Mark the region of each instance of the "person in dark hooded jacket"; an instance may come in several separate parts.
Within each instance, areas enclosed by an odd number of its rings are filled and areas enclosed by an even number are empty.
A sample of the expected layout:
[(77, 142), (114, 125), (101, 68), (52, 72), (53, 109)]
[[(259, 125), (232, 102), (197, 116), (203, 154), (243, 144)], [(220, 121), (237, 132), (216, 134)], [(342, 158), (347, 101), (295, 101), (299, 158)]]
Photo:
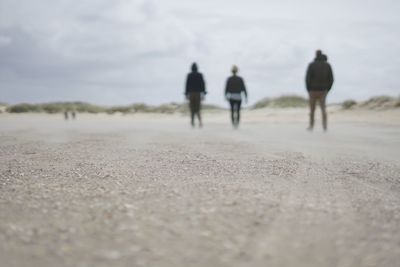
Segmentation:
[(189, 106), (191, 114), (191, 124), (194, 128), (195, 124), (195, 116), (197, 115), (199, 122), (199, 127), (202, 127), (201, 110), (201, 102), (206, 94), (205, 86), (205, 82), (202, 74), (198, 71), (198, 67), (196, 63), (193, 63), (191, 67), (192, 72), (187, 75), (185, 90), (185, 95), (187, 100), (189, 100)]
[(327, 61), (327, 56), (323, 54), (320, 50), (316, 50), (316, 56), (313, 62), (309, 64), (306, 75), (306, 87), (309, 94), (310, 113), (309, 130), (312, 130), (314, 126), (314, 122), (316, 103), (318, 102), (321, 108), (322, 113), (323, 128), (326, 132), (327, 128), (326, 97), (328, 93), (331, 89), (334, 81), (332, 69), (330, 65)]

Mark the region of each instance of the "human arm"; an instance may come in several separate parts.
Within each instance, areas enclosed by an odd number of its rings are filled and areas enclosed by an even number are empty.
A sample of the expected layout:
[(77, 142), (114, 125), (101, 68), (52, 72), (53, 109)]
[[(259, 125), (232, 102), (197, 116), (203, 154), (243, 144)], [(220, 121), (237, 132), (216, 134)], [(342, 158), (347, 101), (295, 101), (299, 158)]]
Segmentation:
[(230, 81), (229, 77), (226, 81), (225, 87), (224, 94), (225, 99), (228, 100), (229, 88)]
[(201, 100), (204, 100), (206, 93), (207, 95), (206, 88), (206, 87), (204, 79), (202, 74), (200, 74), (199, 84), (200, 88), (200, 89)]
[(207, 94), (206, 90), (206, 86), (205, 81), (202, 74), (201, 76), (200, 74), (200, 80), (201, 94), (202, 92), (205, 96)]
[(188, 98), (189, 88), (189, 77), (191, 76), (187, 75), (185, 86), (185, 90), (184, 94), (186, 98)]
[(307, 69), (305, 80), (306, 86), (307, 91), (310, 91), (311, 84), (312, 72), (311, 64), (310, 64)]
[(332, 66), (328, 65), (329, 68), (327, 69), (329, 70), (328, 75), (328, 79), (329, 83), (328, 87), (328, 91), (330, 91), (332, 87), (334, 80), (333, 72), (331, 67)]
[(241, 79), (241, 84), (243, 94), (244, 93), (245, 97), (245, 101), (247, 104), (248, 100), (248, 95), (245, 84), (243, 79)]

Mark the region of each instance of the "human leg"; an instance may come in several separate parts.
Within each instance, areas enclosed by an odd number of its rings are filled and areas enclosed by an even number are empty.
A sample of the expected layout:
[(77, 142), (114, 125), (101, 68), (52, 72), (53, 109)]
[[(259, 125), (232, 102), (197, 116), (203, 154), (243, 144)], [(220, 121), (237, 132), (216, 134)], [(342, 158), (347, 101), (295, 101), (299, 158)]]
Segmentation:
[(191, 125), (194, 126), (194, 114), (195, 116), (193, 106), (192, 100), (190, 97), (189, 102), (189, 106), (191, 121)]
[(237, 125), (239, 124), (240, 120), (241, 103), (241, 100), (238, 100), (236, 104), (236, 121)]
[(234, 126), (235, 124), (235, 101), (233, 100), (229, 100), (230, 104), (231, 114), (231, 121)]
[(322, 113), (322, 118), (323, 128), (326, 132), (327, 128), (327, 120), (326, 103), (326, 92), (321, 92), (321, 97), (320, 95), (319, 101)]
[(194, 120), (195, 118), (195, 114), (192, 110), (191, 113), (191, 124), (193, 128), (195, 124)]
[(200, 111), (197, 113), (197, 115), (199, 122), (199, 127), (202, 127), (203, 123), (202, 125), (202, 119)]
[(309, 105), (310, 109), (309, 120), (309, 130), (312, 130), (314, 126), (315, 112), (316, 103), (317, 99), (316, 92), (310, 91), (309, 94)]
[(196, 125), (194, 121), (196, 116), (199, 118), (199, 123), (201, 123), (200, 110), (200, 93), (194, 92), (192, 92), (190, 96), (190, 105), (192, 121), (192, 126)]

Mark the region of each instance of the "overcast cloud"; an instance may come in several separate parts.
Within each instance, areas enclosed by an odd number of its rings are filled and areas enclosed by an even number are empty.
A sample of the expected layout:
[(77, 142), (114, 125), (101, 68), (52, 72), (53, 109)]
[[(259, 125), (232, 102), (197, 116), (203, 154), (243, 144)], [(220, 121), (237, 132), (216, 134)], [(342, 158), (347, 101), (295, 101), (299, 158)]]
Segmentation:
[(184, 79), (192, 62), (197, 62), (206, 79), (209, 103), (224, 104), (223, 89), (232, 64), (237, 64), (248, 86), (251, 103), (265, 96), (275, 96), (292, 93), (305, 95), (304, 76), (307, 65), (313, 58), (315, 50), (319, 48), (328, 54), (336, 79), (329, 101), (333, 102), (351, 98), (359, 100), (375, 95), (388, 94), (398, 96), (400, 92), (398, 77), (400, 70), (400, 60), (398, 56), (400, 36), (399, 1), (391, 0), (296, 0), (229, 0), (204, 0), (200, 1), (164, 0), (82, 0), (78, 1), (62, 0), (0, 0), (0, 101), (10, 103), (82, 100), (99, 104), (125, 104), (140, 102), (155, 104), (183, 100)]

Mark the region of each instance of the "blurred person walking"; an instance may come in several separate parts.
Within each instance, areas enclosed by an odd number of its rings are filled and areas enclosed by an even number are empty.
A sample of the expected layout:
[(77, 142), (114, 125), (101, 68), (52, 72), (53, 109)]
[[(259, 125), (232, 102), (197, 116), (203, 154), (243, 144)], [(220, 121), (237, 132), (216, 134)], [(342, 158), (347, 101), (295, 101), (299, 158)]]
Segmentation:
[(199, 127), (202, 127), (201, 108), (201, 102), (204, 98), (206, 94), (205, 86), (205, 82), (202, 74), (198, 71), (198, 67), (196, 63), (193, 63), (191, 67), (191, 72), (187, 76), (185, 90), (185, 94), (186, 98), (189, 102), (189, 106), (191, 115), (191, 124), (193, 128), (195, 125), (195, 116), (197, 115), (199, 123)]
[(233, 75), (228, 78), (226, 83), (225, 92), (225, 97), (230, 104), (231, 112), (231, 117), (232, 125), (236, 128), (238, 127), (240, 120), (240, 114), (242, 99), (242, 93), (245, 97), (246, 104), (248, 100), (247, 92), (244, 81), (241, 77), (237, 75), (238, 71), (238, 67), (234, 65), (231, 70)]
[(329, 91), (330, 91), (334, 81), (332, 69), (330, 65), (327, 60), (327, 56), (323, 54), (321, 50), (316, 50), (316, 56), (313, 62), (310, 63), (307, 69), (306, 78), (306, 88), (309, 94), (309, 100), (310, 112), (309, 125), (308, 130), (313, 130), (315, 118), (315, 110), (317, 102), (318, 102), (321, 108), (322, 114), (322, 119), (323, 127), (324, 131), (327, 131), (327, 121), (326, 102), (326, 98)]

